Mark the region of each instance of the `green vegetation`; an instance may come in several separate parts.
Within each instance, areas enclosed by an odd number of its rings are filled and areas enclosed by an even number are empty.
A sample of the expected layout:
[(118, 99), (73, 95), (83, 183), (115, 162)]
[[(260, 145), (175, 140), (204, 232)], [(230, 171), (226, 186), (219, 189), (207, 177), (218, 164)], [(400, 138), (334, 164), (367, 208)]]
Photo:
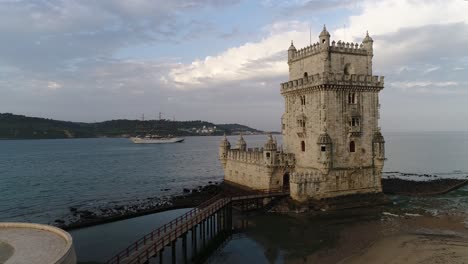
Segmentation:
[(183, 136), (202, 135), (221, 135), (225, 133), (228, 135), (242, 132), (248, 134), (254, 134), (263, 132), (243, 125), (235, 124), (215, 124), (201, 120), (193, 121), (147, 120), (149, 121), (132, 120), (115, 120), (93, 123), (61, 121), (49, 119), (23, 116), (6, 113), (0, 115), (0, 139), (45, 139), (68, 138), (112, 137), (124, 137), (148, 134)]

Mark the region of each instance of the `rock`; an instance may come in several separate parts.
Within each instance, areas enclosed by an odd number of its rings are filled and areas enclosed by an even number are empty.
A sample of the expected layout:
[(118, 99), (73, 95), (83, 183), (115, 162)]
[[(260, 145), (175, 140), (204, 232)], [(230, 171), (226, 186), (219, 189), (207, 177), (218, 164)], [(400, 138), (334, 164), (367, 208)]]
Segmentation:
[(66, 221), (59, 219), (57, 219), (53, 222), (60, 224), (64, 224), (65, 222)]
[(184, 188), (183, 191), (185, 193), (190, 193), (190, 189), (186, 188)]
[(70, 207), (70, 211), (72, 212), (76, 212), (77, 210), (77, 208), (75, 207)]

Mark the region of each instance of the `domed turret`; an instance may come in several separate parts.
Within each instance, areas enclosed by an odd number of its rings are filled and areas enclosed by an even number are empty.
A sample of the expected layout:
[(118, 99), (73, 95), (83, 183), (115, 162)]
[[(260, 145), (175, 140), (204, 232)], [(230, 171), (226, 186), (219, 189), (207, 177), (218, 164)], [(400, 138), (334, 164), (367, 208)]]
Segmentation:
[(366, 35), (362, 42), (363, 48), (367, 51), (369, 55), (372, 55), (373, 53), (373, 39), (370, 37), (368, 32), (366, 32)]
[(379, 129), (378, 131), (374, 133), (373, 142), (376, 143), (385, 143), (385, 141), (383, 136), (380, 131)]
[(224, 134), (224, 136), (220, 143), (220, 147), (224, 147), (228, 149), (230, 149), (231, 145), (226, 136), (226, 134)]
[(325, 25), (324, 24), (323, 29), (319, 36), (320, 41), (320, 45), (323, 47), (327, 47), (330, 46), (330, 34), (327, 30)]
[(240, 136), (237, 143), (237, 148), (242, 151), (245, 151), (247, 147), (247, 145), (244, 139), (243, 140), (243, 136), (241, 132), (240, 135)]
[(296, 49), (293, 43), (293, 41), (291, 41), (291, 44), (288, 50), (288, 61), (292, 60), (294, 57), (297, 50)]
[(274, 140), (271, 134), (269, 134), (268, 139), (264, 146), (264, 150), (267, 151), (276, 151), (277, 149), (277, 147), (276, 140)]
[(367, 30), (366, 35), (362, 42), (365, 43), (373, 42), (373, 40), (369, 35), (368, 31)]
[(231, 147), (231, 145), (226, 136), (226, 134), (224, 134), (224, 136), (220, 143), (219, 148), (219, 158), (221, 161), (224, 168), (226, 166), (228, 150), (229, 151)]
[(374, 133), (373, 140), (373, 152), (375, 160), (374, 163), (377, 166), (383, 166), (383, 160), (385, 160), (385, 141), (383, 136), (380, 131), (380, 129), (379, 129)]

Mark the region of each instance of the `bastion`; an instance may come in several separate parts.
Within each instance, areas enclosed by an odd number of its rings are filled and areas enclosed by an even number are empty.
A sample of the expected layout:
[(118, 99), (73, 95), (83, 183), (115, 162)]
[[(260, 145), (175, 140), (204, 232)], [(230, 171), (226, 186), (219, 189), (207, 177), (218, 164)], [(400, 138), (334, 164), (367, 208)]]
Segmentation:
[(73, 245), (72, 237), (66, 232), (58, 228), (46, 225), (27, 223), (11, 223), (5, 222), (0, 224), (0, 263), (7, 264), (24, 264), (28, 263), (41, 264), (76, 264), (77, 261)]

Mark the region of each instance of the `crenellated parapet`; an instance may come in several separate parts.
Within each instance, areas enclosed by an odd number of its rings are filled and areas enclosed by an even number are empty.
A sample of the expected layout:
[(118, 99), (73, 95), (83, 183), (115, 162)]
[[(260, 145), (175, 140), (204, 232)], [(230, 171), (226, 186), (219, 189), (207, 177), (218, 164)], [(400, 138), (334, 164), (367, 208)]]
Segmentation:
[(294, 50), (291, 55), (292, 55), (290, 59), (292, 61), (299, 60), (308, 56), (314, 55), (319, 53), (322, 51), (320, 43), (317, 42), (308, 46), (298, 50)]
[(246, 150), (234, 149), (232, 149), (227, 151), (227, 159), (230, 160), (240, 161), (250, 163), (262, 163), (262, 165), (264, 161), (263, 154), (263, 148), (256, 148), (254, 149), (250, 148)]
[(229, 161), (235, 161), (248, 163), (260, 165), (283, 166), (290, 166), (294, 165), (295, 160), (294, 159), (294, 155), (290, 153), (285, 153), (281, 151), (276, 150), (270, 153), (271, 157), (265, 155), (266, 150), (263, 148), (250, 148), (246, 150), (232, 149), (227, 151), (226, 159)]
[(332, 41), (330, 48), (330, 51), (335, 52), (351, 54), (362, 55), (367, 55), (368, 51), (362, 43), (360, 44), (351, 42), (346, 42), (339, 40), (338, 42)]
[(362, 43), (345, 42), (340, 40), (338, 41), (332, 41), (330, 46), (324, 48), (324, 46), (318, 42), (297, 50), (293, 50), (290, 55), (289, 61), (292, 62), (303, 59), (306, 57), (315, 55), (320, 53), (324, 51), (328, 51), (338, 53), (342, 53), (366, 56), (373, 51), (368, 48)]
[(323, 73), (321, 74), (317, 74), (283, 83), (281, 83), (281, 92), (282, 94), (298, 90), (309, 88), (321, 89), (326, 88), (342, 89), (367, 90), (379, 90), (383, 89), (384, 85), (384, 76), (378, 76), (358, 74), (353, 74), (349, 75), (340, 73)]

